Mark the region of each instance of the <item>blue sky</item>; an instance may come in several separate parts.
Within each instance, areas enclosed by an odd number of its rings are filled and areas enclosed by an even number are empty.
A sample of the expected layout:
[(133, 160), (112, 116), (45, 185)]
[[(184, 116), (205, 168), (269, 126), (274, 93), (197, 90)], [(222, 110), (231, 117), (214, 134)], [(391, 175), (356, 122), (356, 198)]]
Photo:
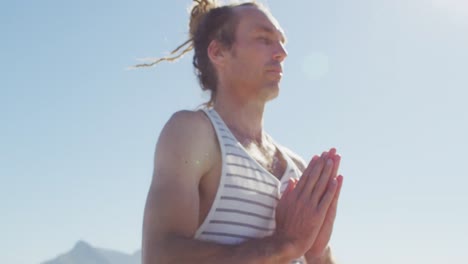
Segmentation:
[[(265, 129), (279, 142), (294, 150), (306, 159), (332, 146), (337, 147), (343, 158), (341, 169), (345, 179), (335, 231), (332, 241), (336, 256), (344, 263), (468, 263), (464, 247), (468, 234), (467, 193), (468, 175), (464, 166), (468, 144), (468, 91), (468, 3), (462, 0), (328, 1), (289, 1), (271, 0), (266, 3), (286, 31), (288, 53), (279, 99), (268, 104), (265, 115)], [(163, 63), (154, 68), (128, 71), (127, 67), (139, 62), (138, 58), (163, 56), (187, 39), (188, 7), (191, 1), (29, 1), (25, 0), (0, 3), (1, 54), (0, 77), (0, 178), (0, 227), (2, 231), (0, 263), (24, 264), (44, 261), (70, 249), (80, 238), (95, 246), (115, 249), (130, 253), (140, 248), (141, 226), (144, 203), (151, 178), (154, 147), (161, 128), (173, 112), (182, 109), (193, 109), (209, 97), (198, 88), (191, 66), (191, 53), (176, 63)]]

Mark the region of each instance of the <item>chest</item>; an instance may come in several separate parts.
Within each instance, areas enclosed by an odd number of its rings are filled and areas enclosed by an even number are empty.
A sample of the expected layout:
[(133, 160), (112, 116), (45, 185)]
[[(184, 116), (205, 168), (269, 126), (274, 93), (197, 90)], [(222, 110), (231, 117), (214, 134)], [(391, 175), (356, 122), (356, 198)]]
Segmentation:
[(285, 158), (283, 157), (281, 153), (275, 145), (271, 144), (265, 144), (261, 146), (252, 143), (244, 146), (245, 151), (262, 167), (277, 178), (280, 179), (284, 173), (287, 165)]
[[(271, 179), (272, 175), (280, 181), (284, 175), (288, 166), (286, 160), (276, 146), (271, 145), (260, 147), (254, 144), (242, 145), (238, 144), (234, 145), (228, 141), (223, 144), (225, 144), (225, 151), (224, 156), (220, 149), (216, 156), (220, 158), (215, 161), (215, 167), (206, 175), (202, 179), (199, 186), (200, 200), (200, 224), (205, 219), (212, 205), (219, 187), (220, 187), (220, 176), (224, 174), (227, 179), (239, 181), (236, 183), (232, 183), (229, 185), (243, 185), (242, 188), (256, 189), (258, 182), (269, 182), (268, 186), (259, 185), (266, 188), (265, 192), (270, 192), (276, 188), (276, 183)], [(252, 172), (265, 178), (259, 178), (254, 181), (247, 179)], [(226, 167), (226, 171), (222, 171), (223, 163)], [(266, 170), (270, 175), (265, 175)], [(238, 175), (238, 178), (231, 176)]]
[[(195, 235), (196, 239), (211, 241), (226, 244), (238, 244), (247, 240), (271, 235), (275, 229), (275, 208), (290, 178), (297, 178), (294, 168), (282, 157), (281, 152), (274, 149), (267, 151), (250, 146), (223, 142), (222, 148), (221, 159), (213, 172), (205, 176), (200, 184), (200, 225)], [(274, 158), (278, 159), (277, 166), (271, 166)], [(272, 173), (267, 171), (267, 167), (273, 169)], [(282, 159), (286, 164), (281, 164)], [(280, 176), (280, 180), (274, 178)], [(266, 162), (265, 166), (260, 165)]]

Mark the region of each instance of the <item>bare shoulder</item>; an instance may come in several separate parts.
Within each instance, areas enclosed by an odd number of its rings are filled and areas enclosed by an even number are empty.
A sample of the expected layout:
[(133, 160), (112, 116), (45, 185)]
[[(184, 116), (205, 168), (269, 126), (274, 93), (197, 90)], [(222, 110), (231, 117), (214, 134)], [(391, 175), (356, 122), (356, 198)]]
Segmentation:
[(161, 143), (161, 141), (166, 139), (179, 141), (180, 140), (184, 141), (184, 143), (197, 144), (201, 140), (210, 139), (214, 134), (211, 124), (207, 116), (201, 111), (193, 111), (183, 110), (177, 112), (173, 114), (164, 127), (161, 133), (158, 143)]
[(215, 133), (208, 117), (201, 111), (178, 111), (171, 116), (160, 133), (155, 152), (153, 177), (148, 194), (145, 208), (144, 221), (144, 246), (148, 253), (167, 233), (175, 234), (186, 237), (192, 237), (197, 229), (199, 221), (200, 196), (199, 187), (201, 180), (212, 168), (216, 161), (209, 157), (217, 155)]
[(307, 166), (307, 165), (304, 159), (299, 155), (288, 148), (284, 147), (282, 148), (286, 155), (288, 155), (290, 159), (294, 162), (301, 172), (303, 172)]
[(212, 166), (208, 158), (215, 148), (216, 143), (215, 133), (208, 117), (201, 111), (191, 111), (183, 110), (173, 114), (166, 124), (161, 132), (156, 148), (155, 159), (155, 169), (162, 168), (178, 170), (183, 166), (193, 167), (194, 171), (197, 171), (199, 176), (208, 170)]
[[(182, 110), (174, 113), (171, 117), (166, 124), (164, 129), (176, 130), (181, 129), (194, 129), (194, 131), (189, 130), (189, 131), (182, 130), (181, 133), (188, 132), (203, 132), (202, 130), (206, 130), (205, 132), (212, 131), (210, 122), (208, 118), (201, 110), (197, 111)], [(175, 131), (170, 131), (173, 132)]]

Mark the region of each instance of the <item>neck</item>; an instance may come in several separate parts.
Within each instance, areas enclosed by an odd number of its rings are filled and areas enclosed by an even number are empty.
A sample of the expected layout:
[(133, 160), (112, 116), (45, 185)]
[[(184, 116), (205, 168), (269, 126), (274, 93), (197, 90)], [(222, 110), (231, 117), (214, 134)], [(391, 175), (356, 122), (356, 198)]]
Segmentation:
[(214, 104), (214, 108), (224, 121), (229, 128), (240, 141), (248, 142), (254, 141), (261, 144), (264, 138), (263, 127), (263, 115), (265, 106), (265, 102), (259, 102), (251, 101), (240, 98), (234, 96), (221, 93), (218, 93)]

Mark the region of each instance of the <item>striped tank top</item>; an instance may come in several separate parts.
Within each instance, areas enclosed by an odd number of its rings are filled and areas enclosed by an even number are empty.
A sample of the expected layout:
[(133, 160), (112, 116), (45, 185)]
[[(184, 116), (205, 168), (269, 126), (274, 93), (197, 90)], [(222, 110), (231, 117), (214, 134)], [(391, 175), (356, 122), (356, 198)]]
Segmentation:
[[(279, 145), (275, 144), (287, 162), (287, 167), (283, 176), (279, 179), (273, 175), (250, 156), (242, 145), (234, 136), (221, 118), (213, 108), (203, 110), (209, 118), (215, 130), (220, 147), (222, 158), (222, 168), (220, 181), (214, 201), (204, 221), (195, 233), (195, 239), (225, 244), (238, 244), (250, 239), (271, 236), (275, 230), (275, 208), (290, 179), (297, 178), (302, 174), (295, 164), (282, 149)], [(292, 263), (303, 263), (300, 259)]]

